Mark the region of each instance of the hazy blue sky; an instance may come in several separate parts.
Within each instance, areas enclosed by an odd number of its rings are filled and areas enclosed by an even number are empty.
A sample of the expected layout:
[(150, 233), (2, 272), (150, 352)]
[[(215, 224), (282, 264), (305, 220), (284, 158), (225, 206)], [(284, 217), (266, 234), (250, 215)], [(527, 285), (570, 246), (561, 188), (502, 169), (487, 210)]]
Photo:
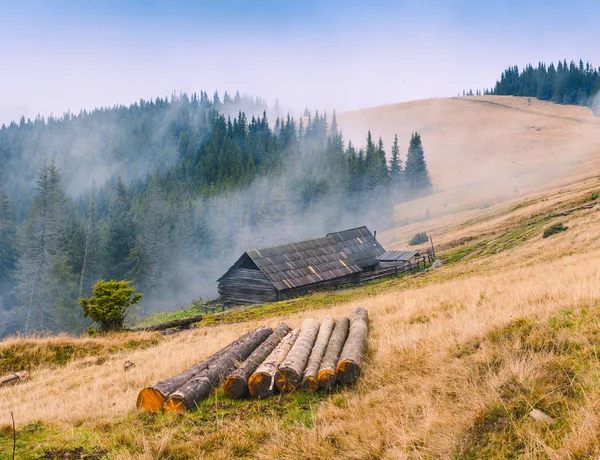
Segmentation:
[(271, 104), (277, 96), (283, 105), (300, 111), (303, 107), (342, 110), (421, 98), (451, 96), (464, 88), (491, 87), (505, 66), (531, 62), (582, 58), (600, 66), (598, 22), (600, 2), (586, 1), (319, 1), (138, 1), (10, 1), (0, 0), (0, 123), (26, 116), (55, 114), (163, 96), (182, 91), (191, 92), (201, 89), (248, 93), (265, 97)]

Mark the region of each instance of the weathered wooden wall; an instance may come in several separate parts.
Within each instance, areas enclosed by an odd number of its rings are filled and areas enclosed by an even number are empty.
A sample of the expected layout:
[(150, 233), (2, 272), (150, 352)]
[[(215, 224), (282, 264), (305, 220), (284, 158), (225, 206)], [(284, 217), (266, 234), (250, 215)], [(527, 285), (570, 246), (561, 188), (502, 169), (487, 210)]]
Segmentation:
[(225, 302), (229, 302), (235, 304), (242, 304), (272, 302), (278, 300), (277, 291), (271, 282), (260, 270), (256, 270), (241, 268), (232, 269), (219, 283), (218, 290), (221, 297)]

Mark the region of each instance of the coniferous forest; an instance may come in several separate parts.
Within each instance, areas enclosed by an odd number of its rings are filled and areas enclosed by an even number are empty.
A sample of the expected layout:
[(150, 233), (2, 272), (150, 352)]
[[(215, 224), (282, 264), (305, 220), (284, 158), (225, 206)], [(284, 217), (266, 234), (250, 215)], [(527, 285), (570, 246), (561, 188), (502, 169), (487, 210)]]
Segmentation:
[(521, 96), (532, 97), (560, 104), (593, 105), (594, 97), (600, 90), (600, 69), (593, 67), (589, 62), (585, 63), (581, 60), (576, 64), (573, 60), (569, 63), (565, 60), (548, 65), (540, 62), (536, 68), (530, 64), (521, 70), (516, 66), (507, 68), (496, 83), (492, 91), (485, 91), (484, 94)]
[(89, 294), (97, 279), (132, 280), (143, 295), (142, 311), (166, 310), (189, 304), (195, 298), (215, 295), (215, 280), (247, 249), (315, 237), (330, 231), (366, 224), (380, 230), (391, 224), (393, 204), (431, 193), (432, 189), (420, 135), (415, 132), (410, 139), (395, 138), (388, 155), (383, 141), (366, 132), (363, 148), (344, 141), (334, 115), (314, 113), (297, 120), (259, 99), (225, 93), (223, 99), (201, 92), (133, 104), (55, 117), (22, 120), (0, 128), (0, 334), (32, 330), (79, 332), (85, 328), (78, 299)]

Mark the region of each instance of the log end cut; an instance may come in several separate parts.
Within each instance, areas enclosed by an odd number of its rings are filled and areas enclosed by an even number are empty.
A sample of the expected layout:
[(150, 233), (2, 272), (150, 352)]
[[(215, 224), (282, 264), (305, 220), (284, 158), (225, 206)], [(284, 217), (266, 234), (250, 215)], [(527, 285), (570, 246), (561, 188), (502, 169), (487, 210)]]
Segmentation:
[(303, 380), (302, 385), (302, 389), (306, 391), (314, 393), (315, 392), (319, 389), (319, 382), (317, 378), (313, 376), (308, 376)]
[(361, 371), (360, 366), (353, 361), (347, 359), (339, 362), (336, 368), (336, 376), (338, 380), (342, 383), (347, 384), (351, 383), (357, 379), (360, 375)]
[(336, 380), (336, 376), (335, 372), (329, 369), (323, 369), (318, 373), (318, 377), (317, 377), (320, 388), (328, 389), (335, 385)]
[(248, 382), (248, 388), (250, 393), (253, 397), (262, 398), (269, 396), (272, 379), (268, 373), (263, 373), (261, 372), (252, 374)]
[(175, 396), (176, 397), (171, 397), (166, 400), (163, 405), (163, 408), (166, 413), (170, 412), (174, 412), (185, 413), (186, 407), (183, 398)]
[(161, 392), (153, 388), (145, 388), (140, 392), (138, 396), (136, 405), (138, 410), (143, 411), (157, 412), (162, 411), (165, 398)]
[(282, 392), (289, 392), (295, 390), (299, 386), (300, 382), (300, 376), (292, 369), (285, 368), (281, 369), (278, 369), (275, 375), (275, 383), (278, 389)]
[(237, 399), (241, 398), (245, 395), (248, 390), (248, 385), (246, 381), (242, 377), (235, 375), (231, 375), (224, 381), (224, 391), (227, 396), (233, 399)]

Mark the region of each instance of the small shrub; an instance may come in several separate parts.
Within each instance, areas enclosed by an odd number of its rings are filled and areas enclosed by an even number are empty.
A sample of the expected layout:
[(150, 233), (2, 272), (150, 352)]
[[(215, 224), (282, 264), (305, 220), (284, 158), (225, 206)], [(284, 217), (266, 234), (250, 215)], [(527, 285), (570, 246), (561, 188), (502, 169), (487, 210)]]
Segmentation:
[(88, 298), (80, 298), (80, 304), (83, 309), (84, 317), (88, 317), (100, 325), (100, 330), (104, 332), (109, 331), (119, 330), (123, 328), (123, 323), (127, 315), (128, 310), (142, 299), (142, 293), (135, 293), (135, 287), (131, 286), (132, 281), (117, 281), (113, 280), (109, 281), (100, 280), (95, 283), (93, 290), (93, 296)]
[(409, 246), (413, 246), (426, 243), (430, 240), (428, 236), (425, 232), (421, 232), (414, 235), (409, 242)]
[(543, 233), (543, 238), (547, 238), (553, 235), (567, 230), (568, 228), (561, 223), (557, 223), (545, 229)]

